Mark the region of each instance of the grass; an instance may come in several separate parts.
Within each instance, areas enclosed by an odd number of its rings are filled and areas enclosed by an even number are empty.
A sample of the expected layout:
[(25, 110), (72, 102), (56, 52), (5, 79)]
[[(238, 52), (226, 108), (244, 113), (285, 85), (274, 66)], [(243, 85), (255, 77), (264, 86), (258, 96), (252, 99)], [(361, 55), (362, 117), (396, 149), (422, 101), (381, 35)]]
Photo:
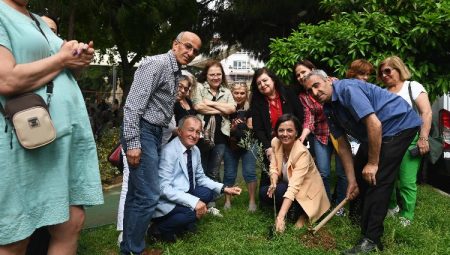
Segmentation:
[[(219, 254), (224, 255), (243, 254), (338, 254), (341, 250), (349, 248), (359, 239), (359, 228), (351, 224), (347, 217), (335, 217), (325, 226), (325, 230), (333, 236), (336, 242), (336, 249), (330, 250), (325, 250), (321, 248), (308, 248), (302, 241), (302, 236), (308, 234), (306, 229), (295, 230), (292, 224), (288, 224), (285, 234), (275, 236), (273, 240), (268, 240), (268, 229), (272, 222), (272, 215), (271, 210), (257, 212), (252, 214), (247, 212), (247, 203), (248, 199), (246, 189), (242, 195), (233, 199), (231, 211), (222, 211), (225, 217), (219, 218), (208, 215), (199, 222), (197, 235), (190, 234), (178, 239), (175, 244), (168, 244), (158, 243), (152, 246), (163, 249), (165, 255), (191, 254), (208, 255)], [(450, 254), (450, 198), (439, 193), (429, 186), (419, 186), (418, 199), (415, 219), (412, 225), (406, 228), (402, 227), (397, 218), (386, 218), (385, 223), (385, 230), (383, 238), (385, 249), (381, 254)], [(84, 230), (81, 236), (78, 254), (120, 254), (116, 242), (118, 234), (114, 225), (107, 225), (93, 229)], [(218, 202), (218, 208), (222, 208), (224, 202), (222, 197)], [(241, 187), (246, 186), (241, 183)]]

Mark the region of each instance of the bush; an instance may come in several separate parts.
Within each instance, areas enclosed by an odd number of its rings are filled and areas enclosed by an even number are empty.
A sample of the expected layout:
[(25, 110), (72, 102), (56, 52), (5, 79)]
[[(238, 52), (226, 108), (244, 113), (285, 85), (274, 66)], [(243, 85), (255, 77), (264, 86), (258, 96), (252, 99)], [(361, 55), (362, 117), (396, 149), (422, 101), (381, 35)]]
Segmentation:
[(97, 149), (101, 179), (103, 185), (108, 185), (113, 184), (114, 178), (122, 174), (121, 173), (118, 168), (112, 165), (108, 161), (108, 156), (111, 152), (116, 146), (119, 142), (120, 138), (120, 128), (114, 127), (109, 129), (104, 132), (99, 140), (97, 140)]
[(385, 58), (392, 55), (396, 55), (403, 59), (412, 73), (412, 79), (424, 84), (428, 92), (431, 102), (436, 97), (449, 90), (450, 84), (450, 76), (448, 72), (450, 68), (450, 31), (448, 27), (450, 20), (450, 1), (444, 0), (407, 0), (403, 1), (383, 0), (360, 1), (356, 0), (321, 0), (321, 6), (333, 13), (332, 19), (315, 25), (301, 24), (289, 37), (273, 40), (270, 46), (271, 56), (268, 66), (287, 82), (292, 76), (292, 66), (299, 59), (309, 59), (321, 68), (327, 70), (330, 74), (339, 78), (343, 78), (346, 70), (351, 62), (358, 58), (365, 58), (376, 66)]

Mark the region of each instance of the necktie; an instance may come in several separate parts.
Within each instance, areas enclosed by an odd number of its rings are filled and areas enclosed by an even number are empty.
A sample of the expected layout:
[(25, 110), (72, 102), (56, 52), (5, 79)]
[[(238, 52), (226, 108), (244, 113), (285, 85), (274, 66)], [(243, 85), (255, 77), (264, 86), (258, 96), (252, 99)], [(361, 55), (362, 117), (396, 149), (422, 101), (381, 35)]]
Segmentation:
[(187, 165), (189, 180), (190, 185), (189, 192), (190, 194), (194, 189), (194, 182), (193, 178), (194, 178), (193, 174), (192, 163), (192, 153), (191, 149), (187, 149), (189, 150), (186, 150), (187, 156)]

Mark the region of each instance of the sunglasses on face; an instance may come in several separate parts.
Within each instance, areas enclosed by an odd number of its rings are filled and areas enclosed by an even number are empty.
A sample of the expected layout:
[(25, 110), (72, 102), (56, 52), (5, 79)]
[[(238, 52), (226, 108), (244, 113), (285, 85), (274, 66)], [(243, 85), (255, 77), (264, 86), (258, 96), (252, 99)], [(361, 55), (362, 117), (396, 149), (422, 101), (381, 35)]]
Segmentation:
[(176, 40), (176, 41), (184, 46), (188, 51), (192, 51), (193, 55), (197, 56), (199, 53), (199, 49), (194, 48), (194, 46), (189, 43), (185, 43), (178, 40)]
[(394, 69), (392, 68), (388, 68), (390, 67), (386, 68), (385, 68), (381, 70), (381, 73), (385, 75), (391, 75), (391, 74)]

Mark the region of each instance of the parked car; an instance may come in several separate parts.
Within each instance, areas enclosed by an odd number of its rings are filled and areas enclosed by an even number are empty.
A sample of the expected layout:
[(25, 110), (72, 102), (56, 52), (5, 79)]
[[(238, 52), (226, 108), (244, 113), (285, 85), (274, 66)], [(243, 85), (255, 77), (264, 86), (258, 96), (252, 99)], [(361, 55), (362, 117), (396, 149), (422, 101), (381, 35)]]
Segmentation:
[(433, 127), (431, 131), (431, 136), (435, 138), (434, 141), (430, 142), (431, 152), (425, 159), (423, 163), (422, 173), (423, 181), (424, 181), (450, 194), (450, 92), (435, 100), (432, 106), (433, 116)]

